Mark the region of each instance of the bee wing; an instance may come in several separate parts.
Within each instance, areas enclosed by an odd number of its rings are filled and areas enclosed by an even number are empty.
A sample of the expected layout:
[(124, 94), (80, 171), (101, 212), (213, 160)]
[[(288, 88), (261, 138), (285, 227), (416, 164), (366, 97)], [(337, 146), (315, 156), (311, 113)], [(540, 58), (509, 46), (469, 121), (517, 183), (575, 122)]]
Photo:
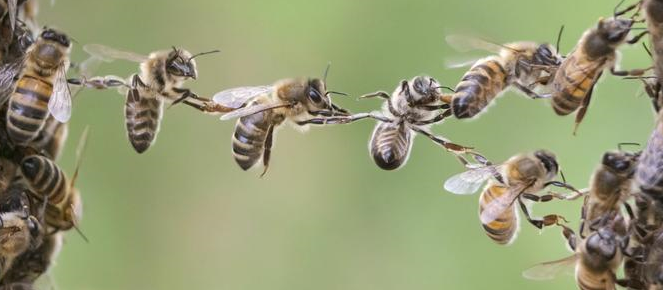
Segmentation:
[(255, 104), (232, 111), (220, 117), (221, 121), (229, 120), (235, 118), (252, 115), (261, 112), (278, 108), (291, 106), (291, 104), (270, 104), (266, 103), (264, 104)]
[(468, 57), (460, 58), (446, 59), (445, 62), (445, 67), (450, 68), (455, 68), (470, 67), (485, 57), (476, 56), (474, 57)]
[(8, 9), (7, 13), (9, 14), (10, 20), (11, 31), (14, 31), (15, 29), (16, 20), (17, 10), (17, 0), (8, 0), (7, 3)]
[(17, 61), (3, 64), (0, 68), (0, 104), (4, 104), (8, 99), (14, 89), (17, 77), (20, 73), (22, 69), (24, 64), (23, 59)]
[(481, 212), (480, 219), (483, 224), (487, 224), (492, 222), (496, 220), (499, 216), (511, 207), (518, 197), (528, 186), (520, 185), (509, 187), (508, 189), (504, 194), (493, 200), (485, 206), (484, 210)]
[(239, 108), (243, 106), (252, 99), (258, 96), (271, 93), (275, 90), (273, 86), (257, 86), (253, 87), (242, 87), (234, 88), (226, 90), (219, 92), (214, 95), (213, 100), (216, 103), (229, 108)]
[(109, 47), (99, 44), (87, 44), (82, 49), (92, 56), (98, 57), (100, 59), (106, 62), (110, 62), (117, 59), (130, 61), (134, 62), (141, 63), (147, 60), (149, 57), (132, 52), (127, 51), (123, 51)]
[(557, 260), (543, 263), (536, 265), (522, 272), (522, 276), (527, 279), (534, 280), (549, 280), (555, 278), (559, 274), (568, 271), (573, 270), (579, 256), (575, 255), (576, 254)]
[(58, 121), (62, 123), (66, 123), (70, 119), (72, 106), (71, 93), (67, 82), (66, 75), (65, 66), (61, 66), (61, 67), (57, 72), (53, 87), (53, 92), (51, 96), (49, 101), (48, 106), (49, 111), (54, 118)]
[(485, 166), (466, 171), (455, 175), (446, 180), (444, 184), (444, 189), (452, 193), (462, 195), (476, 193), (486, 180), (498, 173), (498, 168), (495, 166)]
[(487, 51), (493, 53), (499, 53), (505, 46), (498, 44), (476, 37), (465, 35), (451, 34), (453, 35), (447, 35), (445, 39), (446, 41), (451, 47), (460, 52), (467, 52), (475, 50), (482, 50)]

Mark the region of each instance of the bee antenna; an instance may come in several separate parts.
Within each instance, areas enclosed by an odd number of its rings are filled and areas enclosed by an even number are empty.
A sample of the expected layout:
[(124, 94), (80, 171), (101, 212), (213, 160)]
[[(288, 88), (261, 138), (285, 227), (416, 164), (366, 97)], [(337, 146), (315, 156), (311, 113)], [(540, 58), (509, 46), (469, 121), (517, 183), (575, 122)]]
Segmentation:
[(77, 225), (72, 226), (74, 227), (74, 228), (85, 242), (88, 243), (89, 243), (89, 240), (85, 235), (80, 229)]
[(70, 36), (68, 36), (71, 41), (77, 44), (79, 44), (81, 43), (77, 41), (74, 37)]
[(616, 144), (619, 146), (617, 146), (619, 151), (622, 151), (622, 146), (641, 146), (641, 144), (640, 143), (632, 142), (623, 142)]
[(450, 91), (454, 93), (455, 93), (455, 90), (447, 86), (437, 86), (439, 87), (435, 87), (435, 89), (445, 89)]
[(213, 51), (202, 52), (194, 55), (189, 58), (189, 62), (190, 61), (195, 58), (199, 56), (205, 55), (208, 54), (218, 53), (222, 51), (218, 50), (211, 50)]
[(560, 172), (561, 179), (562, 177), (562, 182), (566, 184), (567, 183), (566, 180), (565, 176), (562, 170), (560, 168), (559, 172)]
[(618, 15), (618, 10), (621, 5), (625, 2), (625, 0), (621, 0), (615, 7), (613, 11), (613, 16), (615, 19)]
[(76, 165), (75, 170), (69, 185), (70, 189), (74, 187), (76, 180), (79, 174), (79, 171), (82, 160), (82, 155), (86, 147), (88, 137), (89, 127), (90, 126), (86, 126), (80, 138), (79, 143), (76, 150)]
[(643, 47), (649, 56), (653, 58), (653, 56), (651, 52), (646, 43), (646, 42), (641, 43), (643, 44)]
[(323, 82), (326, 84), (327, 77), (331, 66), (331, 62), (328, 62), (328, 63), (325, 70), (323, 74)]
[(344, 96), (348, 96), (348, 94), (346, 93), (335, 91), (327, 91), (326, 95), (332, 94)]
[(562, 35), (565, 27), (566, 26), (562, 25), (558, 33), (556, 44), (556, 51), (559, 53), (560, 46), (561, 40)]

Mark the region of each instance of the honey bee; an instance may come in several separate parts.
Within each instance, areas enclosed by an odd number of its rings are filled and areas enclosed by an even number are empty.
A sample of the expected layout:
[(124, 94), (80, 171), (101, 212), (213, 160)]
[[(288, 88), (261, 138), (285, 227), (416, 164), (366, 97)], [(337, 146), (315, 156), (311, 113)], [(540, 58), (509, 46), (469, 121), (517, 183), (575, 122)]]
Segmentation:
[[(616, 273), (627, 251), (628, 240), (628, 236), (621, 235), (618, 231), (614, 230), (612, 221), (604, 221), (597, 231), (593, 232), (585, 238), (578, 241), (578, 239), (571, 229), (565, 227), (564, 232), (569, 246), (575, 253), (571, 256), (555, 261), (543, 263), (535, 266), (523, 272), (523, 277), (534, 280), (548, 280), (553, 278), (562, 270), (568, 267), (575, 267), (575, 277), (577, 285), (580, 289), (586, 290), (595, 289), (616, 289), (616, 285), (619, 281), (616, 277)], [(616, 216), (614, 221), (618, 223), (624, 223), (620, 216)]]
[(663, 202), (663, 116), (663, 112), (659, 112), (655, 128), (652, 132), (644, 151), (642, 153), (635, 171), (635, 183), (637, 187), (637, 192), (655, 201)]
[(471, 118), (484, 111), (488, 105), (508, 88), (512, 87), (532, 98), (541, 98), (534, 90), (547, 86), (551, 76), (560, 64), (562, 59), (556, 48), (547, 43), (539, 44), (532, 42), (515, 42), (502, 45), (490, 43), (483, 40), (454, 35), (447, 36), (447, 42), (461, 51), (476, 48), (483, 49), (498, 54), (476, 61), (469, 69), (455, 88), (455, 92), (450, 96), (451, 106), (454, 115), (458, 118)]
[(51, 116), (49, 116), (44, 127), (35, 139), (31, 141), (29, 147), (34, 149), (54, 161), (59, 160), (66, 140), (68, 135), (68, 123), (61, 123)]
[(559, 166), (554, 154), (545, 150), (539, 150), (532, 153), (515, 155), (502, 164), (496, 165), (486, 164), (451, 177), (445, 182), (444, 187), (447, 191), (456, 194), (471, 194), (477, 191), (485, 181), (489, 180), (479, 199), (479, 214), (482, 225), (488, 236), (498, 244), (506, 245), (514, 242), (519, 226), (519, 221), (516, 204), (517, 203), (530, 223), (540, 229), (546, 226), (557, 225), (566, 220), (561, 216), (553, 214), (547, 215), (540, 219), (531, 218), (526, 201), (541, 202), (546, 202), (562, 196), (548, 194), (544, 195), (536, 195), (546, 187), (551, 185), (571, 190), (577, 192), (575, 188), (563, 182), (553, 181), (559, 170)]
[[(606, 152), (603, 156), (601, 163), (594, 172), (590, 180), (590, 188), (583, 207), (583, 221), (580, 232), (581, 235), (586, 235), (591, 231), (592, 225), (607, 215), (619, 215), (621, 207), (625, 206), (628, 210), (632, 212), (629, 205), (625, 201), (630, 197), (632, 180), (634, 175), (640, 153), (631, 153), (620, 150)], [(615, 225), (615, 230), (620, 231), (623, 235), (626, 230), (626, 224)], [(589, 227), (585, 227), (585, 222), (589, 222)]]
[[(647, 69), (637, 69), (629, 71), (617, 70), (619, 56), (618, 47), (625, 43), (634, 44), (644, 35), (646, 31), (627, 40), (632, 25), (636, 22), (633, 18), (627, 19), (616, 18), (629, 10), (615, 13), (615, 17), (606, 19), (600, 18), (597, 26), (586, 31), (581, 38), (573, 51), (563, 60), (552, 81), (552, 91), (550, 95), (553, 109), (559, 115), (567, 115), (577, 111), (574, 130), (574, 135), (585, 115), (591, 100), (593, 89), (605, 69), (610, 69), (611, 74), (620, 76), (633, 75), (642, 75)], [(632, 6), (627, 9), (636, 8)]]
[[(375, 163), (384, 170), (394, 170), (405, 164), (409, 156), (415, 133), (421, 133), (451, 152), (458, 153), (472, 153), (471, 148), (455, 144), (442, 137), (435, 136), (429, 129), (432, 124), (440, 123), (447, 117), (451, 116), (451, 111), (449, 105), (441, 101), (442, 94), (439, 88), (444, 88), (434, 79), (427, 76), (418, 76), (409, 81), (403, 80), (391, 95), (382, 91), (362, 96), (362, 98), (379, 97), (386, 99), (382, 111), (383, 118), (376, 117), (378, 115), (363, 114), (364, 117), (370, 117), (379, 118), (371, 137), (369, 144), (369, 151)], [(353, 121), (361, 118), (359, 114), (350, 117)]]
[(105, 61), (110, 61), (118, 59), (140, 63), (140, 73), (132, 75), (126, 82), (114, 76), (110, 77), (114, 81), (102, 82), (107, 77), (94, 77), (90, 83), (84, 79), (69, 79), (70, 83), (96, 88), (129, 87), (126, 91), (125, 116), (127, 130), (129, 139), (136, 152), (143, 153), (154, 143), (158, 133), (163, 113), (163, 103), (170, 103), (175, 104), (181, 102), (203, 111), (213, 112), (212, 101), (196, 96), (191, 90), (182, 87), (185, 81), (189, 79), (196, 79), (198, 75), (195, 58), (202, 55), (218, 52), (217, 50), (193, 55), (186, 50), (173, 47), (172, 50), (155, 51), (148, 56), (140, 55), (132, 52), (122, 51), (98, 44), (84, 45), (84, 50), (93, 57)]
[(40, 246), (33, 250), (27, 251), (17, 258), (12, 268), (7, 272), (2, 281), (2, 283), (11, 285), (22, 284), (32, 285), (42, 274), (46, 273), (55, 260), (60, 251), (63, 240), (63, 232), (58, 232), (44, 236), (43, 241)]
[(43, 233), (43, 229), (38, 219), (30, 214), (29, 206), (30, 202), (27, 195), (27, 188), (21, 183), (15, 182), (10, 185), (5, 194), (0, 201), (0, 277), (3, 277), (11, 268), (17, 257), (29, 250), (40, 246)]
[(655, 75), (662, 79), (663, 75), (663, 1), (659, 0), (643, 0), (642, 3), (642, 7), (645, 11), (645, 17), (647, 25), (647, 31), (649, 32), (651, 41), (654, 51), (654, 69)]
[(81, 159), (81, 155), (85, 145), (87, 137), (87, 128), (83, 133), (77, 149), (77, 165), (73, 176), (70, 180), (57, 164), (44, 156), (38, 155), (34, 155), (26, 156), (21, 162), (20, 167), (20, 171), (32, 193), (32, 197), (41, 202), (46, 203), (45, 214), (45, 224), (57, 230), (68, 230), (73, 227), (80, 232), (78, 225), (82, 217), (82, 212), (83, 206), (79, 190), (74, 187), (79, 171)]
[(59, 122), (67, 122), (71, 114), (71, 96), (66, 78), (66, 72), (69, 66), (69, 55), (71, 44), (66, 34), (51, 29), (45, 29), (35, 43), (29, 48), (21, 69), (20, 76), (12, 93), (9, 97), (9, 106), (6, 119), (8, 135), (15, 144), (24, 146), (37, 137), (44, 126), (49, 115), (53, 116)]
[(337, 93), (326, 89), (326, 79), (327, 71), (322, 79), (314, 78), (301, 78), (281, 80), (270, 86), (244, 87), (235, 88), (219, 92), (213, 98), (214, 102), (223, 107), (232, 109), (232, 111), (222, 116), (220, 120), (227, 120), (238, 117), (232, 141), (233, 156), (236, 162), (244, 171), (252, 167), (261, 159), (264, 167), (261, 177), (265, 174), (269, 166), (274, 133), (275, 129), (286, 121), (305, 131), (310, 123), (319, 125), (346, 122), (348, 119), (332, 119), (339, 116), (348, 117), (348, 112), (332, 103), (330, 94)]

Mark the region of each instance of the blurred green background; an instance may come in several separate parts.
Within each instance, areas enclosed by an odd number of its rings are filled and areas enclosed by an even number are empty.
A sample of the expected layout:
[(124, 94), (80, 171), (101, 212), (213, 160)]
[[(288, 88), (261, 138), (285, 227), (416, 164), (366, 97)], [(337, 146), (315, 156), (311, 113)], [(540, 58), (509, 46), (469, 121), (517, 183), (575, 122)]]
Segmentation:
[[(74, 232), (70, 232), (52, 275), (59, 289), (573, 289), (572, 275), (545, 282), (528, 281), (521, 277), (521, 271), (536, 263), (569, 255), (557, 227), (541, 232), (524, 223), (517, 241), (509, 247), (496, 246), (484, 234), (477, 218), (477, 196), (454, 196), (443, 191), (442, 182), (462, 169), (454, 158), (424, 138), (418, 137), (407, 166), (393, 173), (378, 169), (367, 154), (367, 143), (374, 122), (368, 121), (342, 126), (315, 128), (305, 135), (285, 126), (277, 135), (270, 172), (260, 180), (258, 170), (242, 172), (230, 156), (230, 139), (234, 125), (181, 106), (167, 110), (157, 142), (144, 156), (134, 153), (124, 133), (123, 97), (113, 91), (85, 91), (76, 98), (68, 148), (61, 163), (70, 173), (73, 169), (75, 144), (84, 126), (92, 128), (79, 183), (86, 206), (82, 229), (91, 241), (88, 245)], [(98, 43), (142, 53), (177, 45), (194, 52), (220, 49), (223, 53), (199, 58), (199, 79), (187, 85), (206, 97), (220, 90), (237, 86), (269, 84), (284, 77), (321, 75), (328, 61), (333, 62), (328, 87), (354, 96), (335, 100), (355, 112), (378, 109), (378, 100), (356, 101), (355, 96), (377, 90), (391, 91), (400, 80), (426, 73), (453, 87), (464, 69), (445, 69), (444, 61), (468, 56), (452, 50), (444, 41), (444, 34), (469, 31), (502, 42), (522, 40), (554, 42), (560, 25), (566, 25), (561, 51), (568, 52), (585, 29), (595, 24), (600, 16), (610, 16), (617, 1), (535, 0), (358, 1), (354, 0), (223, 1), (205, 0), (175, 1), (57, 1), (53, 7), (44, 0), (39, 14), (41, 23), (65, 30), (80, 43), (73, 48), (73, 60), (84, 60), (81, 44)], [(517, 153), (545, 147), (557, 153), (569, 182), (583, 188), (604, 151), (616, 148), (617, 142), (645, 142), (653, 125), (653, 112), (639, 82), (605, 76), (596, 90), (591, 108), (577, 136), (572, 136), (573, 117), (556, 117), (546, 100), (534, 101), (509, 92), (477, 120), (461, 122), (450, 120), (433, 129), (460, 144), (473, 145), (493, 160), (503, 160)], [(535, 206), (534, 214), (560, 213), (577, 224), (580, 202), (558, 203)], [(641, 47), (624, 48), (623, 68), (646, 67), (650, 61)], [(102, 67), (98, 74), (130, 75), (138, 65), (119, 61)]]

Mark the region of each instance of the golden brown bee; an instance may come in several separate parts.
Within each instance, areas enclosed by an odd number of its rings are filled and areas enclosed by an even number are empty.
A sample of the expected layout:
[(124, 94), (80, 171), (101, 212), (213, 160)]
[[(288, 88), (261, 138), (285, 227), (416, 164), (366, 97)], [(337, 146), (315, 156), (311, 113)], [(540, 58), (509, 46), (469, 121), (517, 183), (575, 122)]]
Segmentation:
[[(593, 224), (606, 216), (621, 215), (621, 206), (627, 206), (626, 199), (630, 197), (632, 180), (634, 175), (640, 153), (631, 153), (620, 150), (607, 152), (603, 155), (602, 162), (594, 172), (590, 180), (589, 194), (586, 197), (583, 209), (583, 222), (580, 233), (583, 236), (588, 235), (591, 230)], [(621, 231), (621, 234), (625, 234), (626, 228), (626, 224), (616, 225), (615, 230)]]
[(347, 111), (333, 104), (329, 95), (333, 92), (327, 90), (325, 80), (316, 78), (282, 79), (271, 86), (241, 87), (227, 90), (217, 93), (213, 99), (216, 104), (234, 110), (222, 116), (221, 120), (227, 120), (238, 117), (232, 139), (233, 156), (238, 165), (244, 170), (251, 168), (261, 159), (264, 166), (264, 170), (261, 176), (265, 174), (269, 166), (275, 128), (287, 121), (303, 131), (307, 130), (309, 124), (323, 125), (342, 121), (332, 118), (336, 116), (348, 116)]
[(36, 138), (30, 142), (29, 147), (34, 149), (43, 154), (52, 160), (55, 161), (59, 160), (66, 140), (68, 135), (68, 124), (59, 122), (54, 118), (51, 115), (46, 121), (45, 127), (41, 130)]
[(487, 106), (507, 89), (511, 87), (533, 98), (540, 98), (534, 90), (546, 86), (551, 76), (560, 64), (562, 59), (556, 48), (548, 44), (539, 44), (532, 42), (517, 42), (500, 45), (481, 40), (454, 35), (447, 36), (447, 41), (460, 50), (468, 50), (463, 47), (484, 49), (499, 54), (476, 61), (463, 77), (456, 87), (455, 92), (451, 97), (451, 107), (454, 115), (458, 118), (471, 118), (484, 111)]
[(533, 267), (523, 272), (523, 277), (534, 280), (546, 280), (554, 278), (560, 271), (567, 267), (575, 267), (575, 275), (577, 286), (582, 290), (605, 289), (616, 289), (616, 283), (620, 282), (616, 278), (616, 273), (627, 251), (628, 237), (620, 234), (613, 227), (612, 222), (623, 223), (621, 216), (617, 216), (613, 221), (606, 220), (598, 229), (585, 238), (578, 241), (576, 236), (571, 229), (565, 228), (564, 233), (567, 239), (569, 247), (576, 252), (571, 256), (555, 261), (543, 263)]
[(610, 69), (611, 74), (620, 76), (633, 75), (642, 75), (645, 70), (617, 71), (619, 54), (616, 48), (625, 43), (634, 44), (645, 34), (640, 34), (627, 41), (627, 38), (632, 26), (636, 21), (632, 19), (622, 19), (615, 17), (626, 12), (616, 13), (614, 18), (600, 19), (597, 26), (586, 31), (581, 38), (575, 48), (564, 60), (557, 71), (552, 82), (551, 100), (554, 111), (559, 115), (567, 115), (577, 111), (575, 125), (574, 134), (585, 115), (591, 100), (593, 88), (605, 69)]
[(207, 52), (193, 55), (186, 50), (176, 48), (154, 52), (147, 56), (140, 55), (135, 53), (118, 50), (98, 44), (85, 45), (83, 49), (94, 58), (105, 61), (120, 59), (140, 63), (140, 73), (132, 75), (126, 83), (113, 76), (110, 82), (96, 82), (107, 78), (103, 77), (96, 77), (90, 82), (78, 79), (69, 80), (71, 84), (83, 85), (96, 88), (127, 87), (125, 109), (126, 126), (130, 142), (138, 153), (143, 153), (154, 143), (160, 127), (164, 103), (170, 103), (175, 104), (181, 102), (204, 111), (212, 110), (196, 101), (204, 100), (208, 106), (211, 102), (198, 96), (190, 90), (182, 87), (185, 81), (191, 78), (196, 79), (198, 74), (195, 58), (198, 56), (219, 51)]
[[(382, 91), (363, 96), (363, 98), (370, 97), (380, 97), (386, 99), (382, 110), (383, 120), (378, 122), (372, 134), (369, 144), (369, 151), (375, 163), (381, 168), (387, 170), (394, 170), (405, 164), (409, 156), (415, 134), (420, 133), (452, 152), (457, 153), (468, 153), (470, 148), (455, 144), (442, 137), (436, 136), (429, 129), (431, 125), (439, 123), (452, 114), (448, 104), (442, 102), (440, 88), (444, 88), (434, 79), (427, 76), (418, 76), (409, 81), (402, 81), (391, 95)], [(363, 114), (363, 116), (376, 118), (377, 115)], [(359, 119), (361, 114), (350, 117), (355, 120)]]
[(49, 114), (60, 122), (67, 122), (71, 114), (71, 97), (66, 78), (66, 72), (69, 66), (69, 54), (71, 46), (69, 39), (66, 35), (51, 29), (45, 29), (37, 40), (28, 50), (15, 88), (9, 99), (9, 106), (7, 114), (7, 130), (10, 138), (16, 145), (26, 145), (38, 136), (46, 123)]
[(17, 257), (13, 266), (6, 274), (1, 282), (4, 284), (8, 283), (12, 285), (21, 284), (31, 285), (42, 275), (46, 273), (55, 260), (59, 253), (63, 242), (63, 232), (56, 232), (52, 234), (44, 236), (43, 240), (40, 246), (32, 250), (27, 251), (18, 257)]
[(0, 277), (2, 277), (9, 271), (17, 257), (24, 253), (29, 249), (33, 249), (40, 246), (43, 233), (43, 229), (38, 219), (30, 214), (29, 206), (30, 202), (27, 195), (27, 188), (19, 182), (14, 182), (10, 186), (0, 200)]
[(486, 180), (490, 179), (479, 199), (479, 214), (482, 225), (488, 236), (499, 244), (510, 244), (515, 240), (519, 222), (516, 204), (520, 207), (528, 221), (539, 229), (565, 221), (563, 217), (555, 214), (547, 215), (540, 219), (531, 218), (527, 201), (544, 202), (560, 197), (552, 195), (536, 195), (546, 187), (552, 185), (576, 191), (573, 187), (565, 183), (553, 180), (558, 173), (559, 167), (554, 154), (545, 150), (539, 150), (532, 153), (515, 155), (501, 165), (484, 165), (451, 177), (445, 182), (444, 187), (447, 191), (456, 194), (471, 194), (477, 191)]

